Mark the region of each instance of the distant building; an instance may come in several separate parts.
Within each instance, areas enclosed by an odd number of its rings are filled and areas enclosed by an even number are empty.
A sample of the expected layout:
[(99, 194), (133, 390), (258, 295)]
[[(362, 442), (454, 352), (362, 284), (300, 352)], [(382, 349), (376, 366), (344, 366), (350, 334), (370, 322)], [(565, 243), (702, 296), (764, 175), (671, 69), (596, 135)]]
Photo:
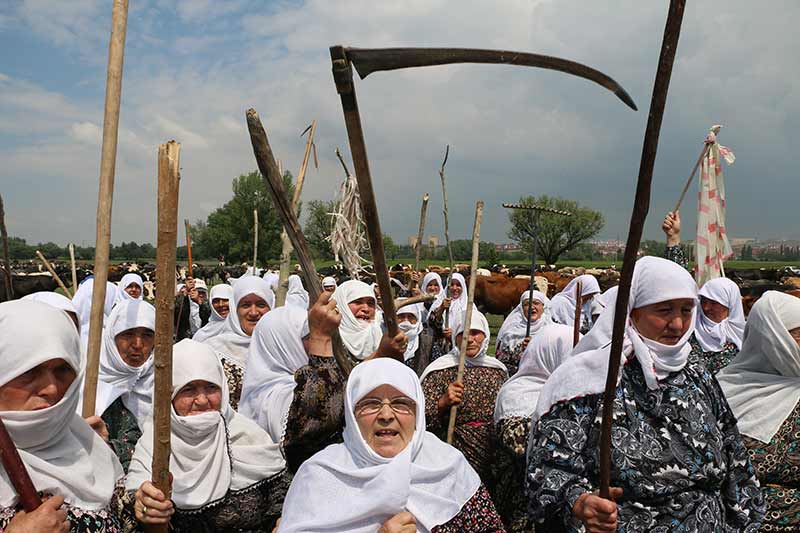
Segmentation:
[[(426, 237), (426, 245), (430, 247), (435, 248), (439, 246), (439, 237), (436, 235), (430, 235)], [(417, 240), (418, 236), (414, 235), (408, 237), (407, 241), (409, 246), (413, 248), (416, 247)]]
[(496, 243), (495, 248), (497, 252), (516, 252), (522, 250), (521, 246), (517, 243), (502, 243), (497, 245)]

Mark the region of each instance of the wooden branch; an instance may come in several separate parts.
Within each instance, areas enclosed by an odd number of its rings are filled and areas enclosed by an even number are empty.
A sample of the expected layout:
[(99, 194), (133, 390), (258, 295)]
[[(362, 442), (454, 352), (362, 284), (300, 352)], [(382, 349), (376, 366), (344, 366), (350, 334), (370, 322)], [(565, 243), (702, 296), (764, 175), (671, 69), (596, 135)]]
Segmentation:
[(106, 289), (108, 274), (111, 228), (111, 220), (121, 92), (124, 53), (128, 7), (128, 0), (113, 0), (112, 25), (109, 49), (99, 185), (97, 215), (93, 289), (87, 352), (87, 361), (82, 410), (83, 417), (95, 415), (95, 405), (99, 366), (99, 358), (103, 325)]
[(0, 420), (0, 459), (10, 481), (18, 495), (21, 504), (24, 510), (29, 513), (37, 509), (42, 502), (33, 484), (26, 467), (21, 458), (17, 449), (1, 418)]
[(400, 313), (399, 309), (413, 304), (422, 303), (434, 300), (436, 295), (430, 294), (419, 294), (421, 295), (404, 298), (399, 298), (395, 299), (395, 306), (399, 313)]
[(74, 296), (65, 285), (55, 271), (52, 266), (49, 262), (39, 250), (37, 250), (36, 253), (39, 259), (45, 267), (68, 298), (72, 298)]
[(423, 197), (422, 202), (417, 240), (415, 244), (415, 260), (414, 271), (419, 272), (420, 255), (423, 244), (423, 239), (426, 220), (426, 215), (429, 198), (429, 194), (425, 193)]
[(447, 145), (445, 155), (439, 171), (440, 180), (442, 185), (443, 201), (444, 231), (448, 253), (451, 274), (451, 276), (454, 262), (451, 244), (449, 236), (448, 204), (446, 189), (445, 167), (449, 154), (449, 145)]
[(75, 258), (74, 250), (74, 246), (71, 242), (68, 247), (70, 255), (71, 270), (72, 282), (72, 289), (73, 297), (76, 292), (78, 288), (77, 274)]
[(580, 331), (582, 308), (582, 282), (578, 281), (575, 288), (576, 308), (575, 307), (573, 330), (573, 347), (578, 343), (580, 336)]
[(610, 499), (611, 463), (611, 434), (613, 422), (613, 411), (625, 326), (627, 319), (630, 288), (643, 229), (649, 208), (651, 184), (661, 125), (685, 7), (685, 0), (671, 0), (663, 40), (644, 138), (640, 166), (635, 195), (634, 204), (625, 251), (618, 293), (616, 300), (607, 378), (603, 398), (603, 407), (599, 456), (600, 484), (599, 493), (602, 498)]
[(339, 149), (340, 148), (336, 148), (335, 153), (342, 166), (345, 173), (345, 176), (348, 177), (352, 176), (343, 158)]
[(188, 219), (184, 219), (185, 228), (185, 232), (187, 252), (188, 268), (188, 277), (194, 278), (193, 273), (193, 267), (192, 246), (190, 224)]
[(5, 221), (4, 205), (3, 202), (2, 195), (0, 195), (0, 235), (2, 236), (3, 246), (4, 272), (6, 279), (5, 288), (6, 298), (9, 302), (14, 297), (13, 286), (13, 278), (9, 256), (8, 236)]
[(258, 277), (258, 268), (257, 270), (258, 260), (257, 256), (258, 248), (258, 235), (259, 231), (258, 214), (258, 210), (254, 208), (253, 213), (254, 235), (253, 263), (253, 275)]
[(711, 144), (705, 143), (700, 155), (696, 162), (688, 179), (684, 187), (677, 203), (674, 209), (673, 208), (673, 213), (678, 212), (681, 204), (690, 186), (693, 181), (697, 171), (702, 161), (707, 154)]
[[(172, 392), (172, 379), (173, 329), (177, 232), (177, 220), (179, 189), (180, 144), (172, 140), (158, 147), (158, 226), (156, 269), (156, 322), (154, 356), (155, 378), (153, 402), (153, 414), (154, 434), (152, 466), (152, 483), (170, 499), (171, 490), (169, 475), (169, 463), (171, 448), (171, 433), (170, 420)], [(157, 529), (166, 533), (169, 524), (165, 524)]]
[[(473, 230), (471, 267), (466, 312), (464, 320), (464, 330), (460, 347), (459, 362), (456, 381), (463, 382), (464, 371), (467, 346), (470, 334), (477, 274), (476, 275), (479, 253), (480, 233), (480, 229), (482, 218), (482, 213), (484, 205), (483, 201), (478, 201), (476, 205), (475, 221)], [(452, 405), (450, 413), (447, 435), (447, 443), (452, 444), (457, 414), (458, 405)]]
[[(265, 131), (257, 112), (253, 108), (246, 111), (247, 123), (255, 158), (260, 171), (270, 193), (277, 212), (291, 241), (301, 267), (304, 280), (312, 302), (318, 298), (322, 288), (310, 251), (310, 248), (302, 231), (296, 215), (290, 205)], [(337, 329), (332, 339), (334, 356), (341, 370), (348, 376), (353, 364), (343, 345)]]

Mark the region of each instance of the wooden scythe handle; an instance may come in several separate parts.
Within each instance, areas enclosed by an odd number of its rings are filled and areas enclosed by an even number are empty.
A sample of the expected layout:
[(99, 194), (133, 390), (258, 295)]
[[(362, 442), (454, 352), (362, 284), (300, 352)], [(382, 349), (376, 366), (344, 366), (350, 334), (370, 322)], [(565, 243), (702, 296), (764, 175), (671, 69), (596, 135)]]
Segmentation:
[(26, 512), (31, 512), (37, 509), (42, 502), (33, 484), (25, 465), (22, 461), (21, 457), (1, 418), (0, 420), (0, 460), (14, 488), (19, 496), (20, 502)]

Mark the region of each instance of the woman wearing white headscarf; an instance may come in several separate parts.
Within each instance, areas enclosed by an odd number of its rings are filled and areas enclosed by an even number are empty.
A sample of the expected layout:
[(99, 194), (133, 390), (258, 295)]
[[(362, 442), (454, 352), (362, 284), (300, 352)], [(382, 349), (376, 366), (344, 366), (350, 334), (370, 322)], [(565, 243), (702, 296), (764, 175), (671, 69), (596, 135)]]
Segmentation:
[(339, 327), (339, 333), (345, 346), (353, 358), (360, 361), (365, 359), (375, 353), (377, 349), (383, 334), (380, 321), (376, 319), (377, 309), (377, 300), (372, 287), (358, 280), (348, 280), (337, 287), (332, 296), (341, 315), (341, 323)]
[[(85, 352), (87, 348), (90, 324), (90, 320), (94, 280), (95, 278), (91, 277), (86, 279), (79, 285), (78, 289), (72, 299), (72, 303), (77, 311), (80, 324), (80, 338), (82, 351)], [(108, 318), (116, 301), (117, 286), (107, 281), (104, 305), (104, 318)]]
[(71, 300), (65, 296), (56, 292), (46, 291), (41, 291), (29, 294), (21, 298), (21, 300), (29, 300), (41, 302), (66, 312), (75, 325), (79, 333), (80, 331), (80, 322), (77, 310)]
[(456, 381), (459, 361), (459, 353), (462, 337), (465, 332), (463, 315), (457, 322), (453, 337), (453, 348), (451, 352), (431, 363), (422, 374), (421, 381), (426, 400), (426, 413), (428, 429), (445, 440), (451, 405), (459, 405), (452, 444), (463, 453), (492, 493), (495, 481), (491, 469), (496, 437), (492, 418), (497, 394), (508, 376), (505, 365), (487, 354), (490, 338), (489, 324), (484, 315), (473, 308), (471, 328), (467, 328), (468, 341), (463, 381)]
[(753, 306), (746, 325), (742, 349), (733, 362), (716, 375), (734, 414), (762, 486), (768, 508), (761, 531), (776, 531), (787, 532), (800, 530), (800, 490), (798, 483), (796, 446), (800, 429), (800, 320), (800, 299), (780, 292), (767, 290)]
[(170, 531), (272, 531), (279, 514), (290, 481), (279, 449), (266, 432), (251, 420), (231, 409), (225, 374), (219, 359), (209, 346), (187, 339), (175, 344), (173, 351), (170, 472), (173, 478), (169, 501), (151, 484), (154, 429), (152, 418), (146, 424), (142, 437), (137, 444), (126, 481), (129, 498), (128, 510), (133, 510), (138, 521), (143, 524), (170, 524)]
[(264, 279), (254, 276), (242, 276), (234, 286), (232, 304), (223, 329), (216, 335), (203, 341), (216, 351), (222, 363), (227, 377), (230, 394), (230, 406), (237, 411), (240, 397), (253, 330), (260, 319), (275, 306), (275, 297), (272, 290)]
[(152, 410), (152, 400), (154, 381), (153, 357), (155, 322), (155, 309), (146, 301), (129, 299), (117, 304), (106, 322), (102, 340), (95, 414), (103, 418), (108, 428), (110, 442), (126, 472), (136, 443), (141, 435), (141, 428)]
[(126, 273), (117, 285), (117, 290), (115, 304), (121, 301), (130, 299), (139, 300), (143, 299), (143, 282), (140, 275), (133, 273)]
[[(520, 302), (504, 321), (498, 333), (495, 356), (499, 360), (505, 364), (510, 376), (514, 375), (519, 367), (521, 355), (528, 345), (531, 338), (535, 336), (545, 328), (553, 323), (550, 317), (549, 306), (550, 301), (544, 293), (536, 290), (532, 291), (526, 290), (520, 296)], [(528, 314), (529, 310), (531, 314), (530, 336), (526, 338)], [(533, 303), (532, 308), (529, 309), (531, 299)]]
[[(609, 358), (610, 344), (571, 356), (554, 371), (541, 390), (533, 416), (534, 424), (528, 448), (526, 479), (530, 514), (535, 521), (548, 521), (544, 530), (584, 525), (588, 531), (757, 531), (764, 512), (764, 500), (733, 415), (713, 375), (690, 357), (691, 347), (688, 341), (694, 330), (697, 288), (690, 274), (677, 264), (661, 258), (643, 256), (636, 264), (632, 282), (620, 371), (613, 408), (611, 495), (617, 503), (595, 495), (599, 482), (598, 449), (602, 403)], [(615, 311), (608, 307), (587, 337), (598, 335), (610, 339), (610, 322), (604, 318)]]
[(527, 500), (524, 490), (525, 485), (526, 451), (531, 428), (531, 416), (535, 410), (539, 394), (548, 378), (563, 361), (566, 354), (572, 350), (573, 331), (571, 327), (552, 323), (531, 339), (522, 356), (519, 371), (502, 386), (497, 397), (494, 413), (494, 421), (499, 444), (494, 462), (498, 482), (494, 500), (509, 533), (533, 532), (533, 525), (527, 513)]
[(286, 305), (293, 305), (307, 311), (309, 307), (309, 295), (303, 286), (301, 278), (297, 275), (292, 274), (288, 278), (288, 287), (286, 297)]
[(433, 338), (426, 331), (422, 320), (423, 308), (422, 304), (411, 304), (411, 305), (399, 307), (397, 311), (398, 328), (406, 335), (408, 342), (404, 355), (404, 363), (419, 375), (427, 367), (431, 360), (431, 351), (433, 342)]
[[(575, 321), (576, 305), (581, 305), (581, 320), (580, 331), (585, 334), (592, 326), (592, 300), (594, 296), (600, 293), (600, 288), (595, 276), (584, 274), (572, 279), (566, 287), (552, 298), (550, 304), (551, 316), (556, 323), (573, 326)], [(576, 284), (581, 281), (581, 295), (580, 304), (576, 303)]]
[(485, 488), (462, 454), (426, 431), (425, 397), (414, 372), (397, 361), (386, 359), (377, 359), (362, 363), (353, 370), (348, 381), (344, 402), (345, 419), (344, 443), (329, 446), (303, 464), (292, 482), (283, 510), (278, 533), (322, 532), (374, 533), (380, 531), (500, 533), (504, 530)]
[[(223, 331), (225, 327), (227, 317), (230, 311), (230, 304), (233, 299), (233, 287), (227, 284), (223, 283), (213, 286), (210, 292), (211, 314), (208, 323), (199, 330), (193, 335), (192, 340), (203, 342), (217, 335)], [(223, 310), (224, 316), (218, 311)]]
[(322, 287), (323, 291), (334, 292), (337, 286), (337, 283), (335, 278), (331, 276), (325, 276), (322, 281)]
[(78, 335), (73, 324), (64, 312), (37, 301), (13, 301), (0, 304), (0, 415), (36, 490), (50, 497), (31, 513), (22, 511), (19, 499), (5, 469), (0, 469), (0, 531), (48, 531), (92, 532), (122, 530), (120, 517), (123, 470), (113, 452), (78, 414), (83, 374)]
[[(434, 361), (449, 352), (452, 348), (452, 333), (458, 321), (462, 320), (468, 300), (467, 294), (468, 290), (465, 278), (459, 273), (453, 273), (449, 279), (449, 285), (446, 290), (440, 290), (430, 309), (427, 321), (429, 326), (435, 331), (436, 342), (432, 357)], [(445, 324), (445, 311), (447, 315), (447, 320)]]
[(693, 347), (693, 351), (714, 375), (732, 361), (741, 348), (745, 327), (745, 319), (740, 291), (736, 283), (727, 278), (716, 278), (706, 282), (699, 291), (700, 305), (697, 314), (695, 333), (690, 341)]

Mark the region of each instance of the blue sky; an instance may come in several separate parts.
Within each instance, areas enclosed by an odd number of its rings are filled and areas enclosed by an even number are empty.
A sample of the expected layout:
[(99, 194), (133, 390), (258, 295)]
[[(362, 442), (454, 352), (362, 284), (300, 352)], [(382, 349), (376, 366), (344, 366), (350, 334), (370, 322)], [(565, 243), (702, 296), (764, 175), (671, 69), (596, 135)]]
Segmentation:
[[(129, 14), (112, 239), (155, 242), (155, 173), (157, 145), (173, 137), (182, 143), (182, 186), (179, 218), (199, 219), (229, 199), (231, 179), (255, 168), (243, 115), (251, 105), (261, 113), (275, 151), (289, 170), (297, 171), (304, 146), (299, 134), (315, 117), (320, 170), (310, 170), (303, 200), (332, 198), (342, 178), (333, 149), (349, 153), (340, 105), (331, 79), (328, 46), (458, 46), (513, 49), (557, 55), (585, 63), (611, 75), (631, 93), (641, 110), (634, 114), (605, 90), (585, 81), (550, 72), (494, 66), (458, 66), (374, 75), (356, 84), (384, 230), (400, 241), (416, 231), (420, 197), (430, 191), (429, 230), (442, 235), (441, 198), (437, 172), (445, 144), (452, 145), (447, 169), (452, 238), (467, 238), (471, 233), (474, 202), (482, 198), (487, 205), (482, 238), (506, 242), (507, 217), (499, 204), (529, 194), (553, 194), (571, 198), (602, 211), (608, 223), (600, 236), (625, 238), (667, 2), (492, 1), (462, 0), (356, 1), (132, 0)], [(660, 219), (675, 202), (709, 125), (725, 124), (719, 140), (737, 153), (736, 165), (725, 168), (731, 236), (800, 238), (795, 213), (800, 186), (793, 154), (800, 107), (800, 76), (797, 69), (799, 3), (789, 0), (764, 3), (726, 0), (706, 0), (688, 4), (661, 137), (646, 237), (660, 238)], [(93, 243), (111, 2), (106, 0), (10, 0), (0, 3), (0, 179), (10, 233), (34, 241)], [(683, 204), (684, 236), (692, 238), (697, 200), (692, 193)]]

